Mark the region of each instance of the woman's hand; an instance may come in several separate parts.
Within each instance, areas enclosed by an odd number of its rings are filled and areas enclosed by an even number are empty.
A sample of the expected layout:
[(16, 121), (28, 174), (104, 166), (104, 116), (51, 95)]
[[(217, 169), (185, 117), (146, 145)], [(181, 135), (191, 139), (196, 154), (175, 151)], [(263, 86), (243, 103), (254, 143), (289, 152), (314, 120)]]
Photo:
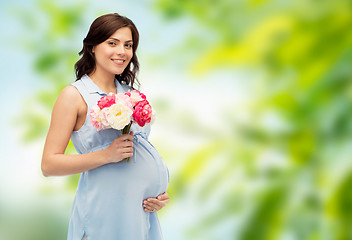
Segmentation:
[(106, 155), (105, 154), (107, 163), (119, 162), (128, 157), (132, 157), (133, 155), (133, 132), (132, 132), (128, 134), (124, 134), (117, 138), (111, 143), (109, 147), (104, 150)]
[(168, 193), (165, 192), (157, 197), (158, 198), (149, 198), (143, 201), (143, 206), (145, 211), (148, 212), (153, 212), (161, 210), (162, 208), (166, 206), (170, 199)]

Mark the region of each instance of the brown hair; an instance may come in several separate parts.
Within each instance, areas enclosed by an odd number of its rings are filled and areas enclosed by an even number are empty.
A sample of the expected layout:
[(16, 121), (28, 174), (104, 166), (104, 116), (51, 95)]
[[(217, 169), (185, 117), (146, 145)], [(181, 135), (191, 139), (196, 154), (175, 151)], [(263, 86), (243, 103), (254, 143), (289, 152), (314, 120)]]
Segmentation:
[(107, 39), (117, 30), (121, 28), (126, 27), (130, 28), (132, 35), (133, 45), (133, 56), (121, 75), (115, 75), (119, 82), (123, 82), (132, 87), (135, 82), (139, 85), (136, 75), (139, 69), (139, 63), (136, 55), (136, 51), (138, 46), (139, 40), (139, 34), (137, 29), (133, 22), (129, 19), (116, 13), (113, 14), (108, 14), (101, 16), (94, 20), (90, 27), (89, 31), (86, 37), (83, 41), (83, 47), (79, 54), (83, 56), (77, 61), (75, 65), (76, 81), (80, 79), (83, 75), (92, 73), (95, 69), (95, 59), (94, 55), (92, 51), (93, 47), (103, 42)]

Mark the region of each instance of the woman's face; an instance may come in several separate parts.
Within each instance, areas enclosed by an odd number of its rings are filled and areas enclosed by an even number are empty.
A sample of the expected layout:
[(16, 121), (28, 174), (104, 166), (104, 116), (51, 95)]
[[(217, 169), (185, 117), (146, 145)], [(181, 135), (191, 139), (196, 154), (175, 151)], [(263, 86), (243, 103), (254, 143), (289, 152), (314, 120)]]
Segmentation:
[(130, 28), (125, 27), (119, 29), (114, 33), (105, 41), (95, 46), (94, 46), (92, 50), (95, 56), (96, 68), (96, 72), (115, 74), (121, 74), (129, 63), (133, 55), (133, 49), (132, 47), (133, 43), (132, 38), (132, 34)]

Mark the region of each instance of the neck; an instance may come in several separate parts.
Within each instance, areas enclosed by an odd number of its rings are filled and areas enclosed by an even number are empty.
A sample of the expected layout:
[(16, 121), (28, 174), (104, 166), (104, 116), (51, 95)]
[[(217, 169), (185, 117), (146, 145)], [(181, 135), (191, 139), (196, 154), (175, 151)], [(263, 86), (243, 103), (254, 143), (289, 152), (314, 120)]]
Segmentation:
[(89, 74), (89, 76), (92, 80), (103, 92), (107, 93), (111, 92), (116, 93), (115, 76), (114, 74), (106, 73), (95, 70), (93, 73)]

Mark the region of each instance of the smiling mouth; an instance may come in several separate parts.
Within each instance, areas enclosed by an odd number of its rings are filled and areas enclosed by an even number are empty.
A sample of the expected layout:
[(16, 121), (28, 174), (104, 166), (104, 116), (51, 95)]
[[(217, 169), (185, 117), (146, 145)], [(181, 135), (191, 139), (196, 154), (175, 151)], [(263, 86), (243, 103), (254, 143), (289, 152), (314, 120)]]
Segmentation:
[(116, 59), (112, 59), (113, 62), (118, 63), (124, 63), (125, 61), (126, 60)]

